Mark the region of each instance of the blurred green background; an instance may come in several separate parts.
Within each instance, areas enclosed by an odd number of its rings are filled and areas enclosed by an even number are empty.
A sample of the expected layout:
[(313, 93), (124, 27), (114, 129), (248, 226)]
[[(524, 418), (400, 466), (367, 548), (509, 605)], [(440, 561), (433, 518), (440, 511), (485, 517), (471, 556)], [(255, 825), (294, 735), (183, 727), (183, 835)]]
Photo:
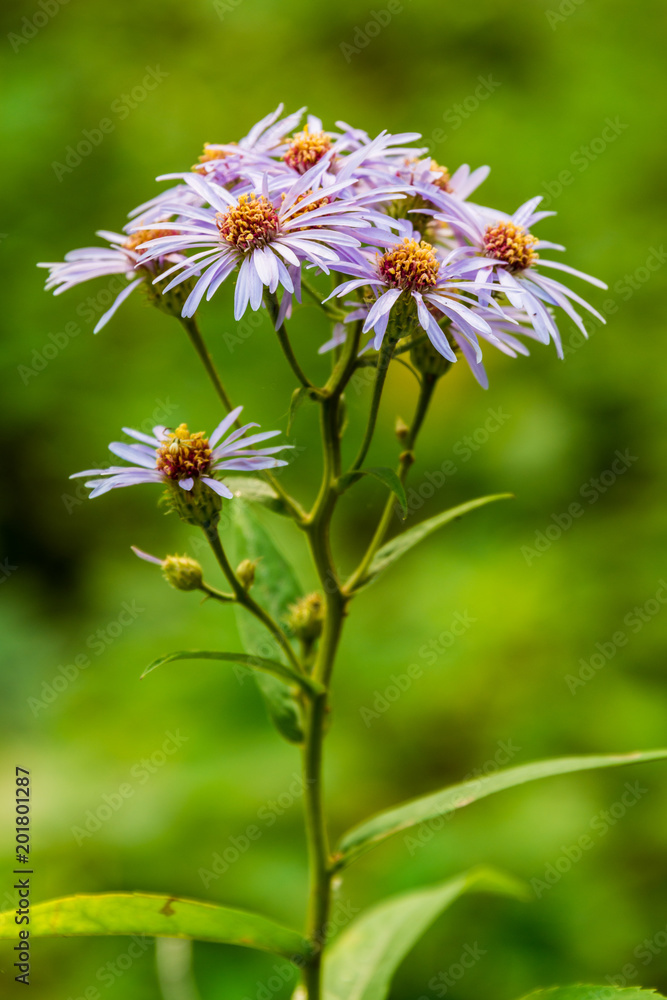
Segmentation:
[[(442, 382), (411, 480), (417, 489), (448, 458), (457, 470), (412, 516), (412, 521), (479, 494), (510, 489), (517, 499), (476, 513), (431, 541), (357, 601), (342, 647), (327, 754), (327, 786), (334, 834), (376, 810), (506, 760), (519, 763), (543, 756), (666, 745), (665, 606), (654, 600), (667, 573), (665, 556), (664, 159), (659, 105), (664, 88), (665, 4), (649, 0), (638, 7), (616, 0), (443, 4), (406, 0), (379, 33), (365, 27), (387, 9), (343, 2), (321, 8), (303, 0), (86, 4), (27, 0), (3, 7), (2, 361), (3, 455), (0, 629), (2, 646), (1, 897), (11, 907), (12, 785), (15, 764), (32, 771), (35, 900), (75, 892), (143, 888), (245, 905), (297, 926), (303, 919), (306, 878), (299, 798), (287, 792), (298, 769), (298, 753), (273, 734), (255, 688), (214, 664), (173, 665), (139, 684), (141, 668), (162, 652), (190, 646), (232, 648), (239, 644), (231, 614), (166, 587), (157, 571), (133, 559), (130, 543), (156, 553), (194, 551), (195, 531), (155, 510), (156, 492), (146, 487), (84, 502), (68, 474), (107, 461), (106, 445), (122, 427), (180, 422), (211, 430), (221, 412), (178, 325), (133, 297), (97, 338), (91, 327), (108, 304), (104, 279), (53, 299), (34, 263), (92, 243), (95, 228), (118, 229), (130, 209), (159, 190), (156, 174), (190, 168), (205, 141), (235, 140), (282, 100), (289, 111), (305, 103), (329, 125), (342, 118), (370, 132), (420, 130), (440, 163), (493, 166), (479, 200), (510, 211), (538, 192), (560, 213), (540, 226), (541, 236), (568, 245), (568, 263), (607, 279), (611, 290), (587, 295), (610, 319), (584, 346), (565, 322), (566, 362), (537, 344), (530, 359), (513, 360), (486, 350), (492, 388), (483, 393), (462, 363)], [(588, 833), (595, 845), (529, 904), (472, 896), (440, 919), (405, 962), (392, 989), (393, 999), (511, 1000), (540, 985), (618, 978), (667, 991), (667, 771), (657, 764), (551, 781), (481, 802), (417, 845), (398, 837), (352, 867), (340, 888), (341, 916), (403, 888), (434, 882), (482, 860), (539, 881)], [(292, 380), (267, 325), (237, 327), (231, 317), (231, 285), (203, 312), (203, 328), (232, 394), (263, 427), (284, 429)], [(127, 953), (127, 939), (34, 941), (34, 1000), (80, 998), (94, 985), (105, 998), (158, 998), (151, 948), (119, 976), (106, 966)], [(202, 998), (261, 998), (275, 960), (252, 951), (197, 944), (194, 969)], [(346, 569), (370, 532), (383, 496), (379, 485), (360, 484), (345, 507), (336, 546)], [(377, 465), (394, 463), (394, 416), (410, 417), (415, 385), (397, 370), (390, 379), (374, 456)], [(291, 438), (302, 449), (284, 481), (308, 499), (318, 476), (313, 412), (303, 409)], [(319, 378), (327, 366), (314, 349), (328, 334), (311, 307), (295, 323), (295, 342), (306, 367)], [(128, 779), (135, 792), (94, 834), (77, 844), (73, 831)], [(200, 875), (254, 823), (263, 835), (214, 881)], [(53, 168), (105, 117), (114, 129), (70, 171)], [(619, 629), (629, 637), (583, 686), (567, 683)], [(386, 711), (368, 717), (387, 688), (412, 663), (424, 672)], [(283, 552), (295, 548), (305, 589), (314, 584), (297, 532), (268, 518)], [(141, 761), (159, 751), (169, 731), (188, 738), (146, 778)], [(442, 979), (468, 945), (484, 953), (454, 986)], [(54, 680), (83, 653), (92, 661), (47, 705)], [(591, 486), (626, 448), (634, 459), (612, 485)], [(637, 802), (607, 825), (600, 818), (638, 780)], [(366, 392), (348, 394), (354, 439), (368, 401)], [(577, 500), (586, 512), (558, 537), (557, 519)], [(2, 996), (14, 996), (10, 951), (2, 946)], [(550, 526), (551, 543), (539, 556), (521, 551)], [(452, 644), (447, 634), (457, 613), (475, 619)], [(148, 67), (163, 78), (136, 100)], [(125, 601), (136, 609), (130, 626), (115, 626)], [(484, 432), (490, 409), (504, 415), (498, 430)], [(426, 657), (423, 646), (442, 635), (442, 653)]]

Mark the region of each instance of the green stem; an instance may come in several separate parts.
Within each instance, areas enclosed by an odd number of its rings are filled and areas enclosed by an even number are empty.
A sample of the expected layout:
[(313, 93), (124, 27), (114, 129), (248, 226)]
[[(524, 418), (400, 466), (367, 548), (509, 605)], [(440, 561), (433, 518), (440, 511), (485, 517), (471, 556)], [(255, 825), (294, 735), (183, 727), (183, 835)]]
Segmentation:
[[(180, 320), (190, 339), (217, 393), (228, 413), (234, 408), (215, 367), (214, 363), (207, 349), (195, 318), (185, 318), (181, 317)], [(300, 526), (305, 518), (306, 513), (297, 501), (286, 492), (277, 479), (270, 471), (266, 470), (259, 474), (269, 483), (276, 493), (284, 502), (291, 516)], [(241, 426), (241, 421), (238, 417), (234, 424), (237, 428)]]
[(285, 633), (272, 617), (252, 598), (239, 581), (227, 557), (219, 537), (217, 529), (211, 525), (203, 528), (204, 533), (219, 564), (233, 591), (235, 600), (249, 611), (268, 629), (287, 656), (290, 663), (299, 673), (303, 673), (302, 667)]
[(180, 321), (187, 333), (221, 401), (228, 412), (232, 410), (233, 406), (215, 367), (204, 341), (195, 318), (180, 317)]
[(365, 459), (373, 438), (383, 390), (390, 362), (396, 342), (389, 337), (385, 337), (379, 353), (369, 416), (364, 436), (358, 454), (350, 468), (350, 472), (358, 470), (362, 465)]
[[(290, 343), (284, 322), (276, 330), (276, 334), (288, 362), (298, 381), (305, 387), (317, 391), (315, 386), (308, 378), (302, 370)], [(267, 293), (266, 298), (267, 309), (272, 322), (275, 327), (279, 311), (279, 306), (276, 293)]]
[[(413, 449), (431, 401), (438, 377), (433, 375), (424, 375), (421, 384), (416, 408), (411, 427), (406, 438), (404, 449), (400, 456), (397, 473), (401, 482), (404, 483), (410, 468), (414, 461)], [(393, 497), (387, 501), (382, 516), (371, 541), (359, 565), (344, 585), (343, 590), (345, 594), (352, 595), (356, 587), (362, 582), (375, 554), (383, 542), (394, 515), (394, 509), (395, 501)]]
[(321, 1000), (322, 954), (325, 945), (330, 903), (332, 870), (323, 798), (322, 767), (323, 746), (328, 708), (328, 690), (342, 631), (347, 604), (336, 571), (330, 545), (330, 524), (338, 498), (335, 485), (341, 470), (340, 441), (340, 402), (343, 390), (354, 370), (361, 332), (361, 323), (357, 325), (345, 345), (321, 398), (321, 423), (324, 463), (321, 487), (313, 508), (307, 520), (306, 529), (312, 555), (325, 598), (325, 618), (313, 675), (328, 689), (324, 695), (310, 698), (306, 710), (306, 729), (303, 749), (304, 805), (309, 858), (310, 884), (307, 924), (307, 934), (313, 946), (313, 954), (303, 971), (308, 1000)]

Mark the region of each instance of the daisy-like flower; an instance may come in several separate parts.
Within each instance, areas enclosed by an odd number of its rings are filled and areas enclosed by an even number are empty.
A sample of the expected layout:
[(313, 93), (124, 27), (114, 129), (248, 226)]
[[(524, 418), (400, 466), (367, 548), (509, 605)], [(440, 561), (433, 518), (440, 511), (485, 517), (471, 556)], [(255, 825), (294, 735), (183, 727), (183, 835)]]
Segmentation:
[(436, 350), (449, 361), (456, 362), (456, 354), (447, 336), (438, 322), (437, 315), (457, 325), (451, 327), (456, 344), (468, 359), (482, 360), (477, 334), (492, 336), (492, 331), (482, 315), (470, 307), (477, 304), (465, 294), (465, 289), (474, 289), (475, 283), (464, 279), (452, 252), (441, 260), (433, 246), (421, 239), (408, 223), (401, 222), (399, 231), (403, 238), (381, 255), (359, 255), (360, 263), (342, 263), (335, 269), (355, 276), (352, 280), (343, 282), (332, 292), (332, 296), (343, 296), (356, 289), (369, 288), (374, 298), (370, 306), (362, 304), (353, 315), (357, 319), (365, 313), (363, 332), (374, 331), (374, 349), (380, 350), (392, 311), (400, 310), (402, 322), (407, 325), (399, 334), (406, 335), (418, 325), (424, 330)]
[[(581, 316), (571, 303), (576, 302), (604, 324), (604, 317), (588, 303), (562, 283), (542, 273), (539, 268), (556, 269), (580, 278), (602, 289), (608, 288), (604, 282), (560, 262), (543, 259), (538, 252), (543, 249), (563, 251), (564, 246), (539, 239), (530, 232), (531, 226), (554, 212), (535, 211), (543, 197), (538, 196), (523, 204), (511, 217), (483, 209), (470, 212), (469, 223), (465, 231), (471, 245), (462, 251), (459, 263), (465, 271), (466, 257), (479, 285), (477, 292), (481, 305), (488, 305), (494, 292), (502, 292), (516, 309), (522, 310), (528, 316), (537, 337), (543, 343), (554, 341), (559, 357), (563, 357), (561, 339), (552, 311), (552, 307), (560, 307), (587, 337), (587, 332)], [(451, 223), (451, 218), (436, 214), (435, 218)], [(486, 261), (486, 268), (479, 269), (480, 260)]]
[(254, 311), (261, 307), (265, 286), (273, 294), (280, 284), (288, 293), (294, 292), (294, 282), (288, 268), (299, 268), (305, 260), (327, 272), (341, 258), (337, 248), (356, 248), (361, 244), (353, 234), (355, 227), (363, 229), (367, 224), (352, 201), (334, 201), (333, 197), (347, 182), (322, 188), (320, 184), (322, 167), (317, 165), (293, 182), (286, 192), (271, 192), (266, 182), (262, 191), (237, 196), (197, 175), (186, 176), (186, 183), (202, 196), (208, 208), (179, 207), (183, 219), (171, 224), (178, 233), (172, 236), (160, 236), (140, 246), (149, 259), (199, 248), (205, 249), (159, 275), (158, 282), (175, 273), (164, 292), (196, 274), (200, 274), (183, 308), (183, 316), (192, 316), (205, 293), (208, 301), (232, 271), (239, 269), (235, 292), (234, 314), (237, 321), (243, 316), (249, 304)]
[(112, 442), (109, 446), (110, 452), (134, 464), (79, 472), (69, 478), (98, 477), (89, 480), (84, 484), (92, 490), (91, 499), (112, 489), (143, 483), (158, 483), (191, 492), (198, 480), (219, 496), (232, 499), (234, 494), (217, 476), (226, 471), (256, 471), (287, 465), (285, 461), (273, 457), (276, 453), (292, 446), (288, 444), (258, 449), (251, 446), (279, 435), (280, 431), (271, 431), (245, 436), (248, 430), (259, 425), (251, 422), (227, 434), (242, 411), (242, 407), (237, 407), (224, 418), (208, 439), (203, 432), (191, 433), (185, 423), (172, 431), (160, 425), (153, 428), (153, 436), (123, 427), (124, 433), (136, 440), (132, 443)]
[[(94, 334), (102, 329), (132, 292), (148, 279), (151, 283), (162, 268), (183, 258), (169, 254), (152, 259), (136, 247), (147, 239), (156, 235), (154, 230), (137, 232), (130, 236), (102, 230), (95, 234), (108, 241), (109, 247), (87, 247), (66, 253), (65, 262), (39, 263), (38, 267), (48, 268), (50, 272), (45, 285), (46, 290), (54, 289), (54, 294), (58, 295), (83, 282), (106, 275), (123, 274), (129, 283), (119, 294), (112, 305), (99, 319), (94, 329)], [(176, 234), (175, 230), (164, 228), (159, 233), (164, 237)]]

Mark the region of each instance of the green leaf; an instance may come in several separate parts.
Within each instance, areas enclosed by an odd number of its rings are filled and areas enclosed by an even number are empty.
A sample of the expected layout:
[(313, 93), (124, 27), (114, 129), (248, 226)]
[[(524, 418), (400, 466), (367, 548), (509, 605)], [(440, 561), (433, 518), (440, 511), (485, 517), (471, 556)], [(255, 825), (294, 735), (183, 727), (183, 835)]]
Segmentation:
[[(136, 893), (111, 893), (71, 896), (32, 906), (30, 916), (30, 932), (32, 936), (107, 935), (129, 935), (142, 934), (150, 936), (181, 937), (238, 945), (271, 952), (291, 959), (309, 954), (310, 945), (299, 933), (256, 914), (212, 904), (164, 895)], [(0, 913), (0, 939), (16, 938), (15, 911)]]
[(361, 469), (347, 473), (340, 477), (338, 481), (338, 488), (341, 493), (357, 481), (360, 476), (367, 475), (371, 476), (379, 481), (395, 494), (401, 506), (403, 517), (407, 516), (408, 511), (406, 494), (403, 484), (394, 470), (388, 467), (372, 467), (365, 469)]
[(286, 433), (290, 435), (296, 413), (302, 404), (307, 399), (312, 399), (308, 387), (303, 386), (294, 390), (291, 397), (288, 414), (288, 419)]
[[(270, 613), (275, 620), (280, 622), (287, 612), (289, 605), (296, 602), (302, 595), (302, 591), (291, 566), (283, 557), (249, 505), (236, 501), (229, 507), (235, 528), (234, 545), (236, 562), (246, 558), (257, 562), (252, 594), (256, 601)], [(254, 677), (264, 698), (271, 720), (284, 738), (293, 743), (300, 743), (304, 740), (300, 706), (285, 683), (273, 676), (257, 672)], [(250, 655), (265, 655), (270, 651), (271, 657), (284, 662), (285, 656), (273, 637), (251, 614), (237, 605), (235, 609), (238, 630), (245, 649)]]
[(537, 989), (522, 1000), (664, 1000), (664, 996), (651, 989), (644, 989), (637, 987), (630, 987), (624, 988), (607, 985), (576, 984), (571, 986)]
[(268, 483), (258, 478), (238, 476), (225, 476), (225, 483), (233, 493), (235, 497), (264, 506), (276, 513), (288, 515), (289, 511), (284, 502)]
[(355, 590), (367, 585), (398, 559), (429, 535), (443, 526), (473, 510), (499, 500), (512, 498), (513, 494), (505, 493), (478, 498), (450, 509), (420, 523), (398, 535), (380, 548), (373, 559), (365, 576)]
[(342, 932), (325, 954), (324, 971), (324, 1000), (385, 1000), (393, 975), (406, 955), (439, 915), (462, 894), (471, 891), (495, 892), (524, 899), (528, 896), (523, 884), (491, 868), (479, 868), (452, 878), (441, 884), (394, 896), (367, 910)]
[(667, 748), (650, 751), (601, 756), (597, 755), (561, 758), (535, 762), (510, 768), (452, 786), (378, 814), (349, 831), (343, 838), (338, 847), (338, 865), (341, 869), (385, 839), (397, 833), (439, 816), (446, 815), (497, 792), (543, 778), (580, 771), (638, 763), (667, 758)]
[(259, 656), (241, 653), (230, 653), (198, 650), (200, 651), (180, 651), (172, 653), (157, 659), (146, 668), (141, 676), (141, 680), (155, 669), (167, 663), (178, 660), (191, 659), (200, 659), (219, 660), (236, 663), (252, 669), (257, 669), (292, 683), (298, 684), (305, 689), (314, 693), (321, 693), (325, 690), (322, 685), (307, 676), (298, 673), (292, 667), (278, 661)]

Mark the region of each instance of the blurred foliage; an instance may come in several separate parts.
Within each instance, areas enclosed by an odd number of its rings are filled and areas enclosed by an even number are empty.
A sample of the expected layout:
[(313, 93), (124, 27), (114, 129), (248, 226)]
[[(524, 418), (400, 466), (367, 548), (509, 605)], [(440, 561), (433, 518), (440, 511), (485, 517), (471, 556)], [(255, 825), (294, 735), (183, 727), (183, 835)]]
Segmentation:
[[(568, 262), (607, 279), (611, 291), (590, 294), (611, 320), (584, 345), (566, 323), (567, 361), (538, 345), (529, 359), (511, 360), (487, 350), (492, 388), (484, 394), (461, 363), (444, 379), (411, 478), (417, 488), (449, 458), (458, 470), (412, 516), (417, 518), (483, 493), (511, 490), (517, 500), (488, 507), (442, 532), (359, 599), (342, 647), (327, 760), (327, 783), (335, 834), (377, 809), (494, 765), (510, 742), (513, 763), (550, 755), (658, 746), (667, 743), (664, 672), (667, 611), (663, 605), (638, 627), (623, 620), (656, 595), (665, 567), (665, 380), (662, 264), (649, 271), (664, 238), (664, 159), (656, 110), (664, 85), (664, 5), (656, 0), (633, 6), (620, 1), (442, 4), (411, 0), (371, 39), (365, 27), (374, 14), (350, 0), (321, 8), (302, 0), (78, 3), (21, 0), (2, 9), (4, 175), (0, 251), (3, 274), (2, 560), (15, 570), (0, 583), (3, 889), (11, 887), (11, 783), (15, 764), (32, 769), (36, 898), (78, 891), (162, 890), (251, 908), (299, 927), (306, 885), (295, 750), (274, 736), (256, 689), (220, 663), (172, 664), (139, 684), (140, 671), (157, 655), (188, 646), (237, 648), (233, 615), (168, 588), (154, 569), (132, 557), (130, 543), (157, 554), (194, 550), (194, 531), (155, 511), (156, 491), (143, 487), (85, 503), (68, 473), (106, 461), (106, 446), (121, 428), (163, 420), (211, 429), (221, 416), (180, 327), (134, 297), (96, 338), (92, 322), (108, 305), (105, 281), (51, 298), (34, 263), (92, 243), (94, 228), (120, 228), (128, 210), (156, 192), (156, 174), (190, 167), (204, 142), (235, 139), (282, 100), (289, 110), (306, 103), (330, 125), (342, 118), (370, 131), (421, 130), (441, 163), (493, 166), (479, 199), (509, 211), (541, 191), (560, 214), (539, 232), (568, 246)], [(595, 846), (529, 905), (484, 897), (468, 898), (442, 918), (408, 957), (393, 988), (392, 1000), (513, 998), (541, 985), (628, 975), (628, 981), (667, 990), (667, 775), (659, 762), (636, 770), (574, 776), (507, 793), (466, 810), (417, 847), (397, 838), (351, 868), (340, 890), (339, 917), (401, 889), (441, 880), (479, 861), (499, 865), (528, 880), (542, 878), (588, 832)], [(266, 322), (254, 326), (233, 323), (228, 286), (204, 312), (202, 325), (231, 392), (263, 426), (285, 428), (292, 381)], [(81, 997), (93, 985), (103, 997), (157, 998), (151, 947), (119, 977), (109, 970), (128, 942), (92, 939), (35, 942), (33, 1000)], [(239, 949), (195, 945), (196, 974), (203, 998), (259, 997), (274, 960)], [(337, 549), (346, 568), (373, 526), (383, 487), (362, 480), (345, 499)], [(394, 417), (409, 419), (415, 391), (406, 372), (396, 369), (390, 381), (373, 462), (394, 463)], [(318, 473), (311, 409), (301, 409), (291, 438), (301, 449), (284, 482), (312, 497)], [(304, 309), (294, 327), (299, 353), (314, 376), (326, 371), (314, 348), (328, 336), (315, 309)], [(134, 792), (94, 834), (77, 844), (72, 830), (128, 780)], [(577, 500), (586, 513), (529, 564), (522, 552)], [(572, 693), (566, 681), (621, 629), (630, 639)], [(627, 449), (637, 460), (592, 503), (579, 492)], [(105, 117), (114, 127), (70, 173), (53, 169)], [(423, 675), (374, 719), (362, 714), (413, 663)], [(594, 818), (620, 801), (626, 781), (644, 790), (625, 816), (591, 833)], [(475, 944), (485, 953), (458, 982), (441, 978)], [(300, 542), (290, 526), (264, 515), (283, 551)], [(354, 440), (368, 392), (348, 397)], [(137, 101), (147, 69), (158, 67), (164, 79)], [(158, 765), (168, 731), (188, 739)], [(65, 684), (62, 670), (84, 654), (91, 664)], [(453, 643), (448, 634), (456, 614), (475, 619)], [(239, 858), (210, 880), (214, 854)], [(125, 601), (136, 609), (131, 625), (115, 626)], [(244, 830), (255, 823), (263, 835), (244, 851)], [(313, 584), (305, 555), (298, 549), (304, 590)], [(490, 409), (505, 416), (497, 430), (484, 432)], [(33, 700), (65, 686), (52, 703), (40, 709)], [(608, 118), (617, 123), (614, 141), (600, 140)]]

